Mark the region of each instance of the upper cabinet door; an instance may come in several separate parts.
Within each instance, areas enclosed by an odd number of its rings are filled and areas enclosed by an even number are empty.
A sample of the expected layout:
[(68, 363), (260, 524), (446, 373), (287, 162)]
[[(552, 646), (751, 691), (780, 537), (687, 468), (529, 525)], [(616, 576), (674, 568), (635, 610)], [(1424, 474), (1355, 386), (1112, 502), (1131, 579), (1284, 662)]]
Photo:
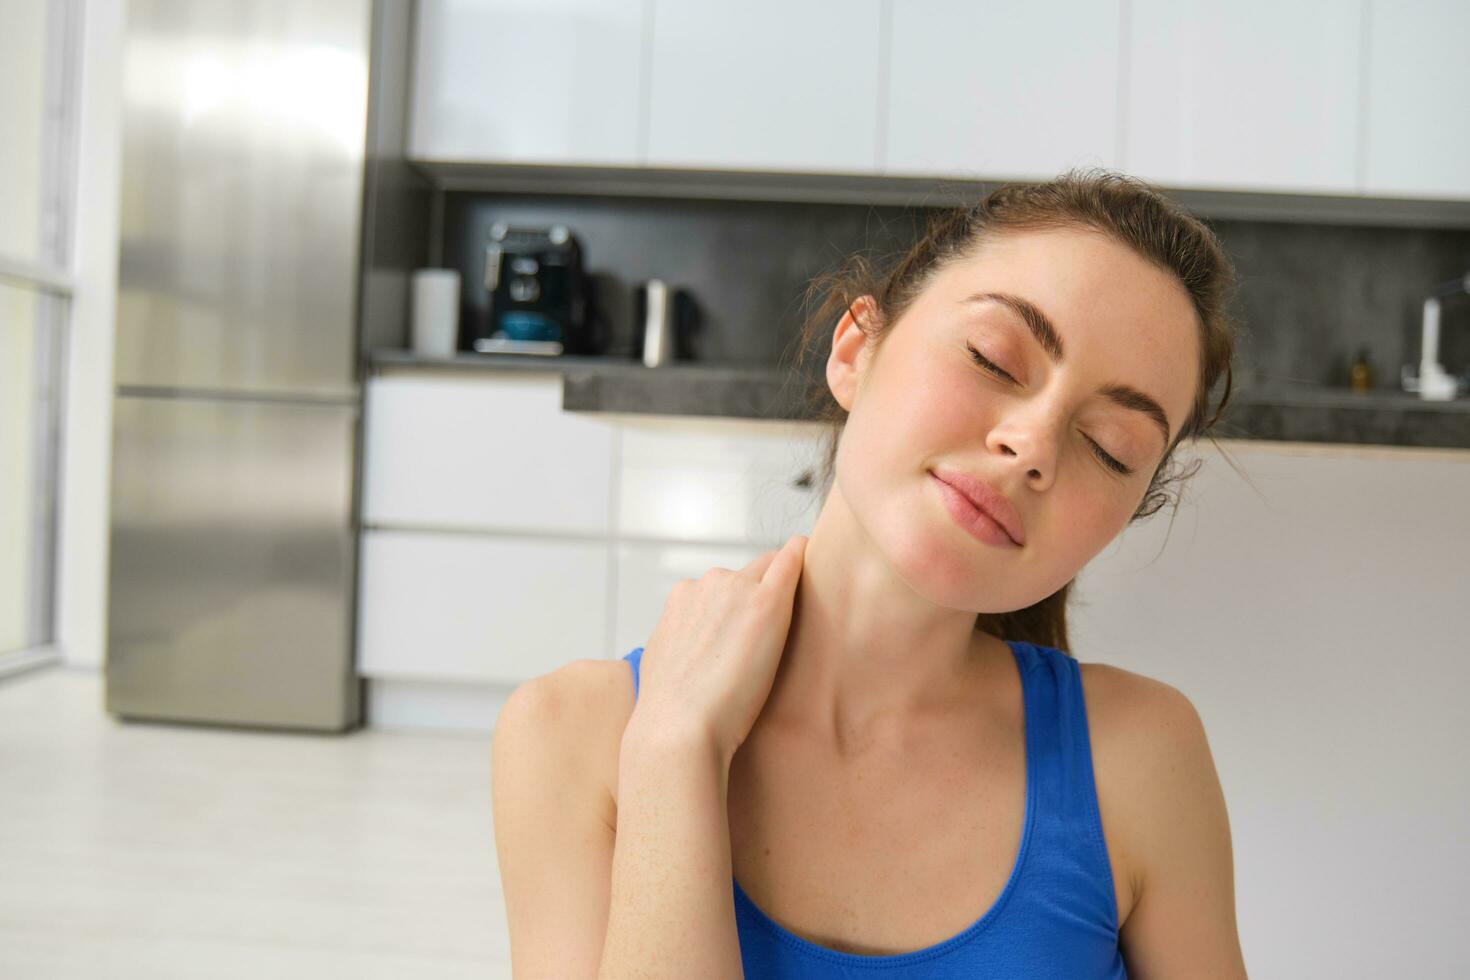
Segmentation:
[(1410, 3), (1373, 0), (1368, 18), (1369, 50), (1367, 73), (1366, 163), (1365, 194), (1470, 199), (1470, 47), (1470, 5), (1461, 0), (1420, 0)]
[(1166, 185), (1224, 189), (1351, 193), (1357, 192), (1361, 102), (1362, 4), (1337, 0), (1131, 0), (1124, 164), (1128, 172)]
[(888, 174), (1030, 179), (1050, 177), (1074, 165), (1115, 165), (1117, 159), (1121, 0), (1062, 0), (1040, 4), (1011, 0), (981, 4), (969, 0), (899, 0), (892, 5), (889, 33), (890, 61), (882, 170)]
[(872, 173), (876, 167), (880, 0), (853, 0), (837, 5), (810, 0), (748, 0), (738, 3), (704, 0), (664, 0), (653, 15), (647, 165), (781, 171)]
[(629, 165), (636, 163), (640, 120), (645, 7), (653, 0), (419, 0), (408, 156), (420, 160)]

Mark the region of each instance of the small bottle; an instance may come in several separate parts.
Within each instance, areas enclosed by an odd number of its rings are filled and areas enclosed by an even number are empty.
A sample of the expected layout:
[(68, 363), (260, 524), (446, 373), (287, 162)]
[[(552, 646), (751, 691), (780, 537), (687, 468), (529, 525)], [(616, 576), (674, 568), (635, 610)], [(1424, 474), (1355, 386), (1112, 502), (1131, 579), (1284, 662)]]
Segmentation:
[(1373, 386), (1373, 370), (1368, 360), (1368, 347), (1359, 348), (1352, 362), (1350, 370), (1351, 388), (1354, 392), (1367, 393)]

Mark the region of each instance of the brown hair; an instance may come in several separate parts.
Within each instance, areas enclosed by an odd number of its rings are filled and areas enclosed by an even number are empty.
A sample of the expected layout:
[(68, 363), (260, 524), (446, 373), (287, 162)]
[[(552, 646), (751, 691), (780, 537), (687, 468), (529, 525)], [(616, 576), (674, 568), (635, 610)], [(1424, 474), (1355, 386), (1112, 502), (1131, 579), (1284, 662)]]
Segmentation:
[[(862, 254), (853, 254), (836, 270), (814, 278), (808, 286), (803, 305), (811, 310), (795, 342), (795, 376), (810, 382), (807, 417), (831, 423), (823, 465), (822, 486), (830, 491), (838, 443), (848, 415), (832, 396), (822, 370), (810, 371), (809, 364), (825, 365), (835, 322), (864, 294), (877, 298), (875, 315), (858, 322), (871, 342), (878, 345), (942, 267), (972, 254), (982, 244), (1007, 231), (1078, 227), (1100, 230), (1179, 279), (1194, 303), (1201, 337), (1198, 385), (1191, 413), (1162, 458), (1130, 523), (1153, 514), (1170, 501), (1169, 486), (1181, 484), (1199, 469), (1200, 459), (1188, 468), (1175, 467), (1174, 452), (1185, 438), (1195, 441), (1211, 432), (1228, 402), (1232, 385), (1236, 322), (1230, 312), (1238, 276), (1217, 237), (1209, 227), (1138, 178), (1100, 168), (1072, 170), (1044, 183), (1002, 185), (972, 207), (947, 208), (933, 215), (923, 236), (884, 273)], [(1070, 649), (1065, 611), (1075, 578), (1052, 595), (1028, 607), (1008, 612), (978, 614), (975, 628), (999, 637)], [(1225, 392), (1211, 411), (1211, 391), (1222, 378)]]

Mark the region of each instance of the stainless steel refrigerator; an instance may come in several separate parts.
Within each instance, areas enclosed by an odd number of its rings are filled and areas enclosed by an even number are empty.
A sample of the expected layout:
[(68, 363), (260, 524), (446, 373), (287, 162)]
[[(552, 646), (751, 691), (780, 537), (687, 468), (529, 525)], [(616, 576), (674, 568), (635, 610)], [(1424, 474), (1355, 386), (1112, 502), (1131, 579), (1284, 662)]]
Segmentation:
[(407, 272), (421, 261), (428, 190), (401, 161), (412, 6), (383, 0), (130, 0), (126, 38), (121, 228), (113, 437), (106, 704), (111, 713), (132, 718), (339, 731), (361, 723), (361, 688), (353, 663), (362, 353), (374, 346), (402, 346)]

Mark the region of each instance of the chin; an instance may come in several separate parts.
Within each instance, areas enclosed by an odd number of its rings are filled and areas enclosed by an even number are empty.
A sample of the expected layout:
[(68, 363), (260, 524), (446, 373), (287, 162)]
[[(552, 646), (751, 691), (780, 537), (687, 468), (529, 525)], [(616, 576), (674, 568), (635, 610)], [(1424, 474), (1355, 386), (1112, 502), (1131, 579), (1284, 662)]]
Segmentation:
[(876, 539), (897, 575), (916, 593), (935, 605), (957, 609), (973, 609), (978, 601), (989, 607), (1003, 606), (1017, 585), (1014, 562), (1015, 552), (998, 551), (972, 539), (952, 524), (942, 509), (937, 509), (938, 521), (927, 508), (920, 510), (918, 517), (901, 518), (902, 508), (893, 508), (885, 517), (890, 523), (882, 527)]

